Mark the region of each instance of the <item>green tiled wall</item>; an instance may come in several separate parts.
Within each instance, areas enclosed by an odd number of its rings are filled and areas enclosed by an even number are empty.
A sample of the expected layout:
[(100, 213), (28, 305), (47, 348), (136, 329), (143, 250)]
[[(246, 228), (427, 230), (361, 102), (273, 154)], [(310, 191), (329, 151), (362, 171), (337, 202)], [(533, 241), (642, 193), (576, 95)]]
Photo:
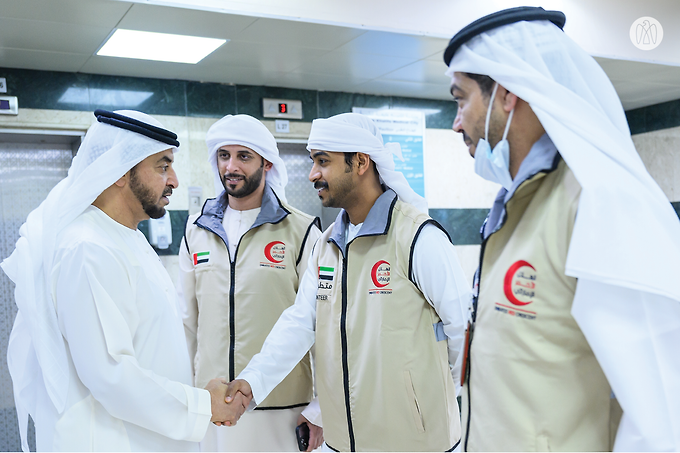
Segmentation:
[[(351, 111), (352, 107), (386, 107), (427, 108), (426, 127), (450, 129), (456, 113), (456, 105), (451, 101), (430, 100), (390, 96), (378, 96), (348, 93), (259, 86), (221, 84), (174, 80), (140, 78), (4, 68), (0, 68), (0, 76), (7, 79), (8, 95), (19, 97), (19, 108), (93, 111), (98, 108), (109, 109), (132, 109), (151, 114), (218, 118), (228, 114), (244, 113), (262, 119), (261, 98), (301, 99), (303, 106), (303, 122), (310, 122), (314, 119)], [(139, 104), (130, 94), (137, 94), (141, 92), (149, 94), (148, 98)], [(64, 95), (69, 90), (78, 95), (68, 100)]]

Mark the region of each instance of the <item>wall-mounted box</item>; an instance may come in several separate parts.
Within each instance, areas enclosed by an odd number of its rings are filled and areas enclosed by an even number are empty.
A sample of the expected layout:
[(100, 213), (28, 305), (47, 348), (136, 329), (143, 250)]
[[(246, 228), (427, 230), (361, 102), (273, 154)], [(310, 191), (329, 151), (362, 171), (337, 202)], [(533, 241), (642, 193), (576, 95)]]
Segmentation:
[(290, 119), (303, 119), (302, 110), (302, 102), (299, 100), (290, 100), (280, 99), (262, 98), (263, 112), (263, 117), (267, 118)]
[(18, 98), (15, 96), (0, 96), (0, 114), (7, 115), (18, 115)]

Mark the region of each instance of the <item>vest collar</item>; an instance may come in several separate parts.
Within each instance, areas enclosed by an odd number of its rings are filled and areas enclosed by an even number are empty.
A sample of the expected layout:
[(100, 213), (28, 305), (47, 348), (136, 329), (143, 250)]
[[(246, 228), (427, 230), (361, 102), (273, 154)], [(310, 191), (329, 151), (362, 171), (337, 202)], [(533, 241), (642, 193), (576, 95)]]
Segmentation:
[[(388, 189), (380, 195), (371, 208), (356, 237), (384, 235), (388, 232), (391, 221), (391, 212), (397, 200), (397, 195), (392, 189)], [(345, 210), (343, 208), (337, 216), (330, 236), (328, 242), (333, 241), (343, 252), (346, 247), (345, 234), (349, 220)]]
[(554, 144), (547, 134), (544, 134), (533, 146), (521, 165), (509, 191), (502, 187), (498, 193), (491, 209), (480, 231), (483, 241), (487, 238), (494, 232), (501, 228), (505, 220), (505, 207), (509, 201), (523, 184), (534, 179), (537, 175), (549, 173), (555, 170), (561, 158)]
[[(219, 197), (206, 200), (201, 214), (194, 223), (198, 226), (206, 229), (216, 234), (221, 237), (226, 245), (228, 243), (222, 222), (224, 217), (224, 213), (228, 205), (228, 197), (226, 191), (223, 191)], [(262, 199), (261, 209), (253, 225), (250, 229), (253, 229), (267, 223), (276, 224), (283, 220), (290, 212), (285, 208), (269, 185), (266, 184)]]

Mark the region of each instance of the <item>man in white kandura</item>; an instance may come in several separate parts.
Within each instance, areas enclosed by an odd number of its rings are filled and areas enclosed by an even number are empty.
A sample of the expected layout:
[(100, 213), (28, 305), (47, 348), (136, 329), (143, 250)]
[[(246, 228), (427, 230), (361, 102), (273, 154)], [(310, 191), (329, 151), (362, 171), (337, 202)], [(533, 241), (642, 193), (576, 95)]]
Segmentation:
[(479, 175), (502, 185), (484, 225), (481, 258), (474, 285), (478, 293), (467, 364), (467, 379), (463, 392), (463, 449), (473, 451), (676, 451), (680, 449), (680, 258), (680, 223), (667, 198), (647, 172), (633, 144), (622, 106), (612, 85), (599, 65), (561, 30), (566, 18), (561, 12), (523, 6), (494, 13), (468, 25), (453, 37), (444, 55), (452, 79), (451, 92), (459, 107), (453, 130), (462, 133)]
[[(207, 200), (200, 213), (189, 217), (179, 253), (181, 299), (184, 309), (184, 324), (196, 386), (203, 386), (214, 376), (224, 376), (232, 380), (261, 348), (267, 335), (283, 311), (292, 305), (311, 250), (320, 235), (318, 219), (301, 212), (287, 204), (284, 190), (288, 180), (285, 164), (280, 157), (275, 138), (259, 120), (247, 115), (228, 115), (211, 126), (206, 138), (217, 198)], [(253, 411), (244, 416), (234, 428), (210, 427), (200, 446), (203, 451), (298, 451), (295, 427), (306, 422), (311, 431), (307, 451), (317, 448), (323, 440), (320, 411), (316, 400), (311, 404), (313, 393), (312, 373), (309, 354), (304, 356), (285, 380)]]
[(427, 215), (427, 205), (424, 199), (413, 191), (402, 174), (394, 170), (393, 154), (401, 155), (399, 144), (385, 144), (376, 125), (366, 116), (350, 113), (313, 121), (308, 146), (313, 163), (310, 177), (324, 206), (344, 208), (318, 241), (302, 280), (294, 306), (285, 311), (266, 340), (261, 353), (257, 354), (231, 385), (227, 397), (245, 395), (260, 403), (316, 342), (316, 380), (324, 426), (325, 447), (341, 451), (446, 451), (455, 448), (460, 438), (460, 422), (456, 397), (465, 325), (468, 321), (471, 293), (457, 259), (456, 252), (445, 231)]
[(191, 387), (191, 370), (174, 287), (158, 257), (136, 226), (142, 220), (162, 217), (170, 195), (178, 183), (172, 164), (178, 142), (175, 134), (162, 128), (160, 123), (148, 115), (133, 111), (110, 112), (97, 110), (97, 121), (88, 131), (67, 175), (52, 191), (21, 228), (15, 251), (1, 266), (16, 285), (16, 302), (19, 310), (9, 341), (8, 363), (13, 382), (23, 449), (28, 452), (27, 433), (28, 414), (35, 420), (37, 451), (173, 451), (196, 450), (210, 422), (233, 422), (225, 410), (223, 383), (214, 379), (207, 384), (209, 391)]

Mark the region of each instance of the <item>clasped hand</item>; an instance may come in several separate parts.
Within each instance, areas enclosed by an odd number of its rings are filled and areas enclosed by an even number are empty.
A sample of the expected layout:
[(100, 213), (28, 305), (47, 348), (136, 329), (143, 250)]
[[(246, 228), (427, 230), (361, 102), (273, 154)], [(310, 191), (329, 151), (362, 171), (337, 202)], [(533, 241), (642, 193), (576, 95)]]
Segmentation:
[(211, 398), (211, 409), (212, 413), (211, 422), (218, 426), (234, 426), (250, 404), (252, 397), (252, 392), (249, 384), (244, 380), (235, 380), (229, 383), (225, 378), (215, 378), (210, 381), (205, 388), (210, 392)]

